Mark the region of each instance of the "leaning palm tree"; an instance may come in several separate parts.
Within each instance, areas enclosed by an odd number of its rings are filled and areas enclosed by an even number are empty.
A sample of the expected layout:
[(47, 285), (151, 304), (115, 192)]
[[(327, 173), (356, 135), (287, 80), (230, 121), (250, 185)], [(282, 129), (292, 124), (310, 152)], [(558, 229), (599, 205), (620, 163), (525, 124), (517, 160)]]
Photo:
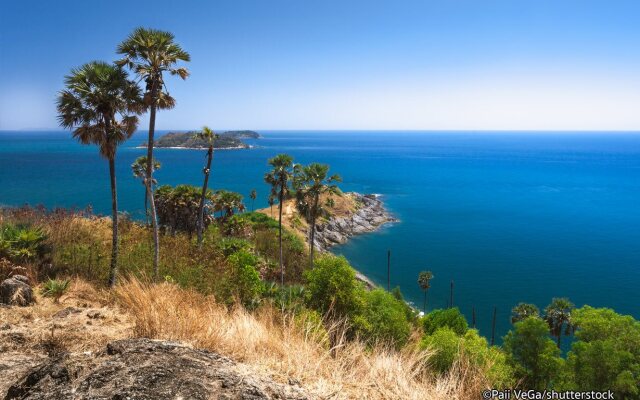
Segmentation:
[(293, 158), (286, 154), (280, 154), (268, 160), (268, 164), (272, 166), (272, 170), (265, 174), (264, 181), (271, 186), (271, 191), (270, 202), (277, 197), (279, 204), (279, 261), (281, 273), (281, 283), (284, 284), (284, 267), (283, 258), (282, 235), (282, 215), (283, 203), (289, 192), (289, 182), (293, 176)]
[(144, 97), (144, 102), (150, 113), (147, 147), (147, 192), (149, 197), (154, 241), (154, 256), (153, 263), (155, 280), (159, 275), (159, 235), (152, 180), (153, 170), (152, 164), (156, 115), (157, 109), (169, 109), (175, 107), (175, 101), (166, 90), (163, 74), (168, 73), (186, 79), (189, 74), (186, 68), (175, 68), (180, 61), (190, 62), (190, 55), (177, 44), (172, 33), (153, 29), (137, 28), (131, 33), (129, 37), (118, 46), (117, 52), (125, 57), (118, 61), (118, 65), (126, 65), (145, 80), (146, 86)]
[(424, 298), (423, 311), (426, 315), (427, 303), (427, 294), (428, 290), (430, 287), (430, 280), (434, 277), (432, 272), (430, 271), (421, 271), (419, 274), (418, 279), (418, 283), (424, 293)]
[(539, 317), (540, 315), (538, 307), (533, 304), (525, 303), (520, 303), (514, 307), (513, 306), (511, 318), (511, 323), (514, 324), (525, 319), (529, 317)]
[(255, 189), (252, 189), (250, 193), (251, 205), (251, 210), (253, 213), (254, 209), (254, 202), (257, 197), (257, 193)]
[[(145, 188), (145, 199), (144, 197), (145, 214), (147, 222), (147, 225), (149, 225), (148, 195), (148, 193), (146, 190), (147, 183), (146, 182), (146, 176), (147, 156), (139, 156), (131, 165), (133, 175), (135, 179), (140, 179), (142, 183)], [(153, 171), (158, 171), (161, 167), (161, 163), (155, 159), (152, 164)], [(152, 178), (152, 184), (154, 185), (158, 182)]]
[(94, 61), (71, 71), (65, 78), (66, 89), (60, 92), (57, 99), (58, 118), (61, 126), (73, 130), (73, 137), (85, 145), (93, 144), (98, 146), (101, 156), (108, 159), (112, 202), (112, 252), (108, 283), (112, 288), (116, 282), (118, 250), (118, 210), (115, 165), (117, 147), (131, 137), (137, 128), (138, 120), (137, 114), (143, 110), (139, 89), (135, 82), (129, 80), (126, 72), (120, 67), (103, 62)]
[(331, 195), (340, 193), (336, 183), (342, 181), (339, 175), (328, 176), (329, 166), (324, 164), (313, 163), (307, 166), (296, 165), (296, 172), (294, 180), (294, 186), (296, 190), (297, 204), (299, 210), (306, 215), (309, 225), (310, 268), (313, 268), (313, 264), (315, 244), (315, 231), (317, 218), (324, 210), (322, 205), (319, 200), (321, 195), (327, 194)]
[(214, 143), (218, 136), (208, 126), (204, 126), (201, 132), (197, 133), (197, 137), (207, 143), (207, 163), (205, 168), (203, 169), (204, 179), (198, 213), (197, 234), (198, 245), (201, 246), (203, 238), (204, 222), (204, 212), (207, 189), (213, 155)]
[(571, 314), (575, 307), (573, 303), (566, 298), (553, 298), (551, 303), (545, 309), (545, 320), (549, 326), (551, 335), (557, 338), (557, 344), (560, 349), (562, 335), (569, 336), (574, 330), (574, 326), (572, 322)]

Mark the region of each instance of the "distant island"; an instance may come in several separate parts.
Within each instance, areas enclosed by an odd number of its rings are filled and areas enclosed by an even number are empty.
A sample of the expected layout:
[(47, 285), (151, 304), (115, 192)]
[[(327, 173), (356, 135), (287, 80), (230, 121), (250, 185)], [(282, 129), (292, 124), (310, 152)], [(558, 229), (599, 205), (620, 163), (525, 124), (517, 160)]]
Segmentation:
[[(196, 136), (197, 132), (193, 131), (187, 132), (170, 132), (158, 138), (154, 143), (154, 147), (159, 148), (171, 148), (200, 149), (207, 148), (208, 144), (205, 140), (201, 139)], [(260, 135), (257, 132), (249, 130), (238, 130), (236, 131), (227, 131), (220, 133), (214, 142), (214, 149), (246, 149), (252, 147), (243, 141), (243, 139), (259, 139)], [(148, 143), (144, 142), (138, 147), (146, 147)]]

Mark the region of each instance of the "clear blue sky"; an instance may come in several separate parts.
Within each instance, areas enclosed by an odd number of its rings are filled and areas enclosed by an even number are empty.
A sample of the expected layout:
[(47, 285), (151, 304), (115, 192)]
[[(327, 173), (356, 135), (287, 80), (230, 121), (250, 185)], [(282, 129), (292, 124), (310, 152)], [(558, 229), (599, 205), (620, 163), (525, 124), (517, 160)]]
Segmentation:
[(54, 98), (70, 68), (94, 59), (115, 60), (115, 47), (137, 25), (170, 30), (193, 57), (188, 67), (193, 75), (185, 82), (170, 80), (168, 85), (179, 106), (158, 116), (159, 129), (186, 129), (209, 125), (217, 128), (286, 129), (640, 129), (640, 1), (537, 0), (475, 1), (300, 1), (56, 1), (0, 0), (0, 129), (56, 128)]

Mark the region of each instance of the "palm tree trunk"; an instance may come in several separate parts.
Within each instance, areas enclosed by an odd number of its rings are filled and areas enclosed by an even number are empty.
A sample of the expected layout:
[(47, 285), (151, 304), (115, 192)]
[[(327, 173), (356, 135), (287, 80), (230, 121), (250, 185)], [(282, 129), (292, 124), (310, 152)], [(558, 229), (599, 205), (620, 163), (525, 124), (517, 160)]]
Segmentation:
[(115, 160), (115, 153), (109, 160), (109, 165), (110, 179), (112, 203), (112, 251), (110, 268), (108, 285), (111, 287), (115, 286), (117, 269), (118, 247), (118, 215), (117, 192), (116, 183)]
[(310, 244), (310, 268), (313, 269), (314, 264), (313, 264), (315, 244), (315, 233), (316, 217), (318, 201), (318, 195), (316, 195), (314, 199), (314, 203), (313, 208), (311, 212), (311, 221)]
[(426, 316), (427, 300), (427, 290), (424, 290), (424, 302), (423, 311)]
[(283, 200), (284, 194), (282, 186), (279, 195), (279, 260), (281, 272), (281, 284), (284, 285), (284, 271), (283, 258), (282, 235), (282, 218)]
[[(153, 234), (154, 248), (153, 269), (154, 279), (158, 281), (159, 273), (159, 235), (155, 202), (152, 185), (153, 185), (153, 179), (152, 175), (153, 171), (153, 159), (154, 137), (155, 130), (156, 108), (155, 100), (157, 96), (155, 86), (152, 90), (152, 103), (150, 109), (150, 115), (148, 139), (147, 166), (146, 172), (147, 180), (147, 193), (149, 198), (150, 204), (151, 218)], [(158, 84), (155, 82), (154, 86)]]
[(214, 146), (210, 145), (208, 150), (207, 157), (207, 163), (206, 167), (204, 171), (204, 180), (200, 202), (199, 207), (198, 215), (197, 236), (198, 244), (200, 248), (203, 240), (204, 220), (204, 209), (206, 194), (210, 172), (211, 165), (213, 154), (213, 147)]
[(149, 208), (148, 193), (146, 189), (146, 183), (145, 185), (145, 192), (144, 205), (146, 220), (146, 224), (147, 226), (150, 224), (149, 217)]

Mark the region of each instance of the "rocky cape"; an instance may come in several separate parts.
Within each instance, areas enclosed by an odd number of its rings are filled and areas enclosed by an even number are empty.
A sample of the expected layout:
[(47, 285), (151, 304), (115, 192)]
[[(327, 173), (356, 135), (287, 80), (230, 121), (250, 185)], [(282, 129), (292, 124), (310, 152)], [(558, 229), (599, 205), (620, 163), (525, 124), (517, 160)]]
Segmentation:
[(385, 208), (382, 202), (377, 195), (371, 194), (362, 194), (351, 192), (346, 194), (353, 198), (357, 205), (355, 210), (350, 215), (344, 216), (331, 216), (324, 222), (317, 223), (314, 243), (316, 248), (322, 251), (327, 251), (330, 247), (347, 242), (349, 238), (355, 235), (376, 231), (384, 224), (398, 221)]

